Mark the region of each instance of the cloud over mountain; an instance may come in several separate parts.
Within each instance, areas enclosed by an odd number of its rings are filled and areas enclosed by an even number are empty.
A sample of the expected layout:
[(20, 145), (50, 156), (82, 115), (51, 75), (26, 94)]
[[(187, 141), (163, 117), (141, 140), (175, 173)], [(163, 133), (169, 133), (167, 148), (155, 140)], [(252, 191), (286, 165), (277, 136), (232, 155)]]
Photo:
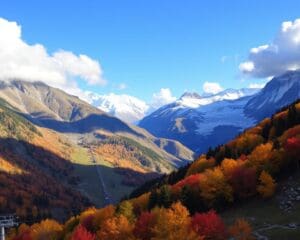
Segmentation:
[(153, 94), (152, 98), (152, 102), (150, 104), (152, 109), (156, 109), (164, 105), (172, 102), (176, 100), (176, 97), (173, 96), (171, 90), (168, 88), (161, 88), (159, 91), (159, 92)]
[(203, 85), (203, 91), (208, 94), (216, 94), (222, 91), (223, 90), (224, 90), (220, 85), (219, 83), (215, 82), (205, 82)]
[(247, 60), (239, 65), (239, 69), (244, 75), (252, 77), (262, 78), (279, 75), (283, 73), (288, 70), (295, 70), (300, 68), (300, 19), (296, 19), (293, 23), (292, 21), (283, 22), (279, 31), (271, 43), (259, 46), (251, 49)]
[(102, 70), (99, 62), (83, 54), (76, 55), (69, 51), (61, 50), (51, 53), (50, 54), (42, 44), (27, 44), (22, 38), (21, 26), (16, 23), (0, 18), (0, 78), (4, 80), (20, 79), (30, 81), (41, 81), (52, 86), (66, 90), (73, 93), (80, 93), (80, 90), (77, 86), (77, 80), (80, 79), (91, 85), (103, 85), (106, 81), (104, 80)]

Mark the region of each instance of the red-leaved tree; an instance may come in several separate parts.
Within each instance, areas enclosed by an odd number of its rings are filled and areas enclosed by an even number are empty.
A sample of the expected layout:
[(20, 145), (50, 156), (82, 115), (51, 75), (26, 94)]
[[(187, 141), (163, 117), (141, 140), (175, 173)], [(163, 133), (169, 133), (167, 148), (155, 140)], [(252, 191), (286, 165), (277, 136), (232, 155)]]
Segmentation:
[(140, 216), (135, 224), (135, 227), (133, 231), (134, 235), (139, 239), (144, 240), (150, 240), (154, 235), (151, 230), (154, 225), (155, 221), (155, 217), (153, 213), (147, 212), (143, 212)]
[(73, 234), (72, 235), (71, 240), (95, 240), (95, 235), (86, 230), (86, 228), (80, 224), (75, 230)]
[(239, 197), (242, 198), (248, 197), (254, 195), (256, 192), (257, 179), (256, 172), (255, 168), (251, 168), (243, 166), (237, 166), (232, 172), (229, 181), (234, 191), (234, 194)]
[(288, 138), (285, 146), (285, 150), (289, 152), (292, 156), (296, 156), (299, 157), (300, 151), (300, 138), (294, 137)]
[(174, 189), (180, 189), (184, 187), (184, 186), (188, 186), (194, 188), (199, 188), (199, 183), (203, 177), (201, 173), (197, 173), (199, 174), (194, 174), (184, 178), (184, 179), (180, 181), (173, 186)]
[(227, 239), (227, 234), (224, 222), (222, 220), (216, 213), (214, 210), (212, 210), (206, 213), (198, 213), (193, 216), (191, 223), (191, 228), (200, 236), (204, 236), (205, 240), (223, 240)]
[(300, 138), (296, 137), (290, 137), (292, 138), (288, 138), (285, 145), (285, 150), (295, 164), (298, 169), (300, 168), (300, 162), (299, 164), (300, 158)]
[(32, 240), (31, 236), (30, 235), (30, 231), (28, 230), (24, 232), (13, 238), (13, 240)]

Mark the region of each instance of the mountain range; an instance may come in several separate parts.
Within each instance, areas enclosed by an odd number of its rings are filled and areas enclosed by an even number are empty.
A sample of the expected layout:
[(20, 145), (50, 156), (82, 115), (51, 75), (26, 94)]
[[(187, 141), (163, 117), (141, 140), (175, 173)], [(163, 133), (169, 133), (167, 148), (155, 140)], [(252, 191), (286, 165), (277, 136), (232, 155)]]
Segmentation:
[[(289, 71), (281, 76), (273, 78), (263, 89), (228, 89), (216, 94), (200, 95), (194, 92), (186, 92), (177, 100), (160, 108), (141, 120), (138, 126), (127, 123), (74, 96), (40, 82), (28, 82), (20, 80), (8, 81), (0, 81), (0, 152), (0, 180), (11, 187), (0, 190), (0, 208), (15, 211), (23, 217), (34, 213), (23, 210), (33, 205), (38, 207), (39, 212), (34, 214), (43, 217), (51, 215), (58, 219), (75, 213), (89, 205), (103, 206), (111, 203), (115, 203), (134, 189), (147, 181), (174, 170), (191, 162), (196, 154), (200, 154), (209, 148), (222, 144), (284, 106), (300, 98), (300, 71)], [(13, 195), (17, 195), (16, 201), (6, 201)], [(26, 184), (31, 184), (30, 190), (22, 191), (28, 188)], [(79, 199), (71, 204), (71, 198)], [(128, 102), (134, 104), (134, 98)], [(18, 201), (22, 198), (27, 201)]]
[[(153, 104), (144, 102), (144, 101), (132, 96), (124, 94), (119, 95), (112, 93), (105, 95), (101, 95), (90, 92), (86, 92), (87, 98), (90, 104), (111, 115), (123, 120), (128, 123), (138, 124), (138, 122), (165, 104), (156, 102), (158, 103)], [(175, 102), (180, 102), (184, 105), (193, 107), (194, 106), (206, 105), (213, 102), (228, 99), (236, 99), (241, 97), (250, 95), (255, 93), (260, 89), (250, 88), (246, 88), (238, 90), (232, 89), (228, 89), (217, 94), (208, 94), (204, 93), (200, 96), (197, 92), (186, 92)]]
[(223, 91), (215, 95), (201, 96), (196, 93), (185, 93), (176, 101), (160, 108), (144, 118), (139, 122), (139, 126), (147, 130), (157, 137), (163, 137), (177, 140), (199, 154), (204, 152), (210, 147), (214, 147), (223, 143), (231, 139), (244, 130), (255, 124), (264, 118), (269, 116), (282, 107), (293, 102), (300, 97), (300, 71), (289, 71), (282, 75), (274, 78), (265, 85), (264, 89), (245, 89), (235, 90), (231, 89)]

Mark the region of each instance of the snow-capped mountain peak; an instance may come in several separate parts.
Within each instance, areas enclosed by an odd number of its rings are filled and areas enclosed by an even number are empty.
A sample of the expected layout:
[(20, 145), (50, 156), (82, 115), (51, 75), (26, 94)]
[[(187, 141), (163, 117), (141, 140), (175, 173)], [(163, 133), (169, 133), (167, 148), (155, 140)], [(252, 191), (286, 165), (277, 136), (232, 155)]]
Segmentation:
[(127, 122), (133, 123), (136, 122), (145, 116), (145, 113), (148, 111), (149, 107), (145, 102), (135, 97), (124, 94), (119, 95), (112, 93), (105, 95), (100, 95), (93, 93), (88, 93), (89, 97), (91, 100), (91, 104), (106, 112), (119, 118)]
[(229, 100), (234, 100), (238, 99), (242, 97), (249, 96), (256, 94), (260, 89), (250, 88), (243, 88), (238, 90), (234, 89), (227, 89), (216, 94), (205, 95), (201, 96), (199, 94), (195, 93), (188, 93), (190, 92), (185, 93), (176, 101), (177, 105), (177, 107), (197, 108), (201, 106), (207, 105), (218, 101)]
[[(153, 107), (153, 105), (145, 102), (135, 97), (129, 95), (123, 94), (118, 95), (113, 93), (102, 95), (90, 92), (86, 92), (87, 98), (90, 104), (97, 107), (103, 111), (119, 118), (127, 122), (132, 123), (136, 123), (147, 115), (158, 109)], [(240, 97), (252, 95), (258, 91), (258, 89), (241, 89), (239, 90), (229, 89), (221, 92), (217, 94), (200, 96), (197, 92), (186, 92), (177, 100), (173, 104), (175, 109), (182, 108), (198, 108), (198, 107), (210, 104), (214, 102), (225, 100), (232, 100), (240, 98)]]

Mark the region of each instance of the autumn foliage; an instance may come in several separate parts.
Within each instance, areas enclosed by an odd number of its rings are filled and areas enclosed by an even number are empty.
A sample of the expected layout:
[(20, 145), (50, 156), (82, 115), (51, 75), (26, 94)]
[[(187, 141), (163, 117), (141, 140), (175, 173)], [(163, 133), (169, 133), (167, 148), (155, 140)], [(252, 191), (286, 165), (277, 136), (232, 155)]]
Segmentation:
[(139, 217), (136, 222), (133, 232), (136, 237), (142, 240), (151, 240), (153, 236), (154, 238), (154, 234), (152, 231), (153, 228), (155, 223), (155, 217), (154, 213), (148, 212), (143, 212)]
[[(228, 236), (249, 236), (249, 238), (235, 238), (238, 239), (250, 239), (252, 233), (251, 226), (244, 220), (238, 221), (232, 226), (227, 227), (219, 215), (213, 210), (203, 213), (198, 213), (191, 217), (187, 208), (179, 202), (171, 204), (170, 208), (156, 208), (148, 212), (144, 212), (130, 223), (127, 217), (122, 214), (117, 212), (110, 206), (95, 211), (87, 210), (82, 214), (72, 218), (62, 225), (52, 220), (46, 220), (31, 226), (22, 225), (8, 238), (12, 240), (43, 240), (47, 239), (86, 240), (166, 240), (179, 240), (183, 239), (188, 240), (202, 240), (206, 239), (211, 240), (218, 240), (227, 239)], [(88, 230), (82, 223), (87, 219), (93, 219), (93, 230)]]
[(95, 240), (95, 235), (87, 231), (87, 230), (84, 226), (80, 225), (78, 226), (77, 226), (70, 240)]
[(276, 184), (274, 180), (271, 175), (264, 171), (263, 171), (260, 176), (259, 178), (260, 182), (260, 184), (257, 188), (257, 190), (261, 195), (263, 198), (267, 198), (272, 197), (276, 189)]
[(117, 216), (115, 216), (106, 220), (103, 224), (100, 229), (97, 233), (98, 237), (103, 240), (122, 240), (131, 239), (133, 236), (133, 232), (132, 234), (133, 227), (125, 216), (121, 215)]
[(270, 198), (275, 194), (277, 182), (285, 177), (285, 173), (298, 170), (294, 167), (299, 165), (300, 123), (300, 103), (296, 103), (291, 107), (286, 108), (271, 118), (263, 121), (256, 126), (246, 131), (235, 139), (226, 144), (210, 150), (206, 155), (202, 155), (191, 164), (169, 175), (147, 185), (147, 190), (139, 189), (143, 194), (128, 199), (115, 206), (110, 206), (100, 209), (91, 208), (72, 218), (62, 226), (54, 221), (47, 220), (30, 226), (22, 226), (11, 236), (11, 240), (24, 240), (46, 239), (62, 239), (73, 240), (77, 239), (126, 240), (178, 240), (182, 239), (191, 240), (221, 240), (229, 238), (243, 240), (253, 240), (251, 225), (244, 219), (237, 219), (232, 226), (226, 226), (218, 213), (228, 207), (254, 197), (259, 198)]
[(242, 166), (238, 166), (234, 169), (233, 170), (230, 176), (229, 181), (237, 198), (246, 198), (252, 196), (256, 193), (257, 179), (256, 172), (255, 168), (251, 167), (247, 167), (243, 165)]
[(212, 239), (218, 240), (222, 240), (226, 239), (227, 235), (225, 225), (222, 220), (216, 213), (215, 211), (210, 211), (206, 213), (199, 213), (194, 216), (191, 223), (191, 228), (200, 236), (205, 236), (205, 239), (214, 240)]
[(229, 227), (228, 231), (230, 236), (231, 237), (236, 240), (253, 240), (255, 239), (252, 234), (252, 228), (250, 224), (244, 219), (237, 219), (233, 225)]
[(173, 186), (174, 191), (181, 189), (185, 186), (188, 186), (192, 188), (196, 188), (200, 186), (199, 185), (202, 178), (203, 180), (203, 175), (198, 173), (199, 174), (194, 174), (187, 177), (177, 183)]

